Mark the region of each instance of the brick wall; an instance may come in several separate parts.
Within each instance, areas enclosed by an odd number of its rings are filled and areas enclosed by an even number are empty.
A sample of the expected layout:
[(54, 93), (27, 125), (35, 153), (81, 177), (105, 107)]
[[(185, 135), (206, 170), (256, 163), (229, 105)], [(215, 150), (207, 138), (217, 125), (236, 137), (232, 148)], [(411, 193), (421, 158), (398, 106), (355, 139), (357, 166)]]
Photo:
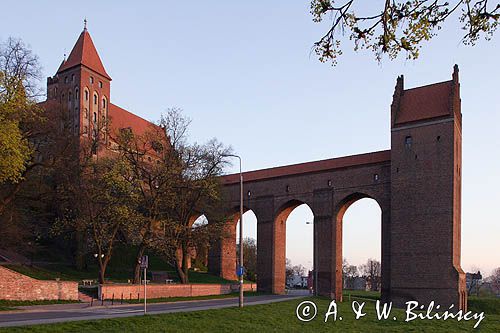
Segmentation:
[(0, 299), (7, 300), (74, 300), (78, 300), (78, 282), (65, 281), (37, 280), (11, 270), (0, 265)]
[[(238, 291), (239, 285), (237, 284), (148, 284), (147, 289), (147, 298), (185, 297), (200, 296), (227, 294)], [(99, 299), (105, 298), (106, 299), (110, 299), (114, 297), (116, 299), (121, 299), (122, 295), (125, 300), (130, 298), (137, 299), (138, 295), (142, 300), (144, 295), (144, 289), (143, 285), (122, 284), (106, 284), (99, 286)], [(244, 284), (244, 291), (257, 291), (257, 284)]]

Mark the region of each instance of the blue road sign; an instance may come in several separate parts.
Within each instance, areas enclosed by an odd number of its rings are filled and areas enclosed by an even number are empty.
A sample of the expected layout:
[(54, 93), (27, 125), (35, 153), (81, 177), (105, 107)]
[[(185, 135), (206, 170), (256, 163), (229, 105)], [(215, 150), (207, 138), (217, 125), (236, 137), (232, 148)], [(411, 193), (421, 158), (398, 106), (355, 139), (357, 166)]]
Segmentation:
[(236, 274), (239, 278), (240, 277), (244, 275), (244, 273), (245, 270), (243, 266), (238, 266), (236, 270)]

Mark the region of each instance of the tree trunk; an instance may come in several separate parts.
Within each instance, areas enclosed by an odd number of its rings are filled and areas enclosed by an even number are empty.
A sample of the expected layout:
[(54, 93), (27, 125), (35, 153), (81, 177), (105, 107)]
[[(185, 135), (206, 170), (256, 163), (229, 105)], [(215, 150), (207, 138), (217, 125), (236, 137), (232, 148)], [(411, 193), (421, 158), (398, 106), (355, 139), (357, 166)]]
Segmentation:
[(75, 265), (77, 271), (81, 271), (84, 269), (85, 265), (85, 251), (86, 253), (85, 245), (84, 232), (86, 231), (80, 230), (83, 228), (77, 228), (75, 237), (76, 243)]
[(188, 282), (188, 277), (187, 260), (187, 256), (188, 258), (184, 245), (180, 246), (176, 251), (175, 259), (176, 257), (176, 270), (181, 284), (187, 284)]
[(137, 253), (136, 259), (134, 267), (134, 273), (133, 282), (134, 284), (138, 284), (140, 280), (141, 270), (140, 261), (145, 251), (145, 245), (143, 244), (141, 244)]

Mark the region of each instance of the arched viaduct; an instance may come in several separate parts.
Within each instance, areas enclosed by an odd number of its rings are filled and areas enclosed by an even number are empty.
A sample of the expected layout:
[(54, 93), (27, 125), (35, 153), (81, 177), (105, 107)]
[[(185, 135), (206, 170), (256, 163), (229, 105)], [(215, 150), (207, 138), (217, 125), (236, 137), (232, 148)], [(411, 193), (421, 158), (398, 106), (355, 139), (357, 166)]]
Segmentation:
[[(254, 212), (257, 218), (258, 287), (261, 291), (283, 293), (285, 285), (285, 264), (286, 220), (292, 209), (305, 202), (314, 213), (314, 265), (317, 270), (317, 293), (338, 300), (342, 300), (342, 217), (349, 205), (364, 197), (373, 198), (381, 208), (381, 231), (382, 299), (400, 306), (410, 299), (425, 303), (433, 300), (442, 306), (454, 304), (463, 310), (466, 306), (465, 276), (460, 266), (461, 158), (461, 118), (458, 73), (456, 65), (451, 80), (426, 86), (405, 90), (402, 76), (398, 78), (391, 107), (391, 150), (369, 153), (247, 172), (243, 173), (244, 183), (244, 207)], [(231, 280), (235, 278), (236, 258), (235, 238), (238, 216), (236, 208), (226, 224), (231, 236), (214, 242), (210, 249), (209, 270)], [(239, 174), (223, 176), (224, 192), (228, 207), (239, 207)]]

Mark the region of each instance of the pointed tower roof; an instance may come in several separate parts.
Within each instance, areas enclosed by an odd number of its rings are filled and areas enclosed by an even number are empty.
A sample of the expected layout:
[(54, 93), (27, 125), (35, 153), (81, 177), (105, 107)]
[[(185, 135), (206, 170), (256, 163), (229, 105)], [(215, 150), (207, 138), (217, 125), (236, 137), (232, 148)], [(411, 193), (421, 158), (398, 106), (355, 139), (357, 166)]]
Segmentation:
[(92, 40), (86, 28), (84, 28), (72, 50), (68, 58), (60, 67), (57, 72), (58, 73), (79, 65), (82, 65), (86, 67), (111, 80), (111, 77), (107, 73), (103, 65)]

